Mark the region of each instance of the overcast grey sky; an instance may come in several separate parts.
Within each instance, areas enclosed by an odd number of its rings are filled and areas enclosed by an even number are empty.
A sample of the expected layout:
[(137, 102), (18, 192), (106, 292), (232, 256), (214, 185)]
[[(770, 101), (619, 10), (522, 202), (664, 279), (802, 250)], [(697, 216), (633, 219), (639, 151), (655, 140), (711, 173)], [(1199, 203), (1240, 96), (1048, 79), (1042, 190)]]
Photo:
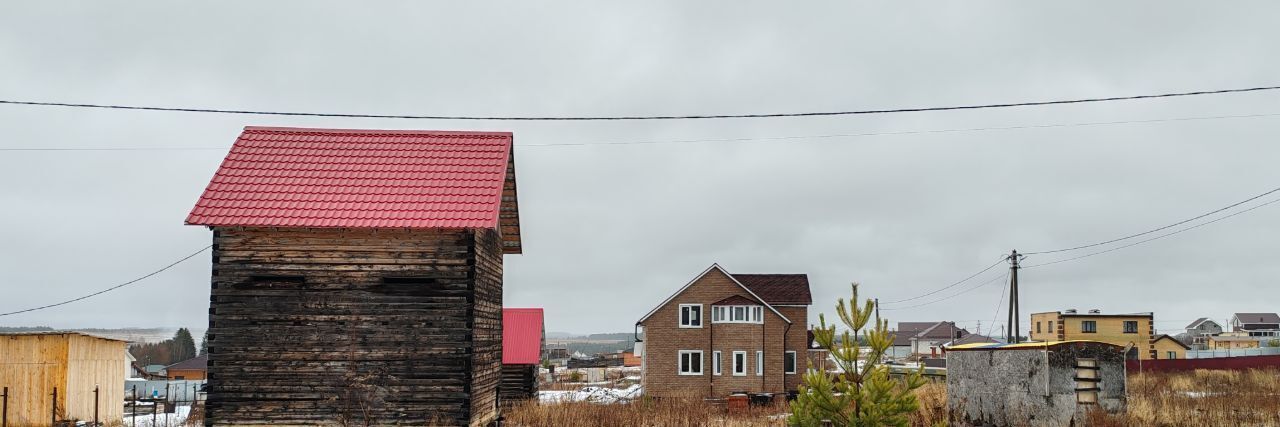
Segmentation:
[[(739, 138), (916, 131), (1280, 113), (1280, 92), (998, 110), (816, 118), (579, 123), (479, 122), (301, 118), (0, 106), (0, 147), (218, 147), (214, 151), (0, 152), (0, 312), (27, 308), (100, 290), (157, 269), (209, 243), (211, 232), (182, 222), (243, 125), (513, 131), (515, 136), (525, 254), (506, 256), (505, 305), (546, 307), (548, 331), (587, 332), (630, 331), (635, 320), (714, 262), (741, 273), (809, 273), (815, 299), (813, 319), (860, 280), (864, 296), (895, 300), (916, 296), (973, 274), (1012, 249), (1030, 251), (1089, 243), (1175, 222), (1280, 186), (1279, 116), (1125, 124), (790, 140), (545, 147), (538, 144)], [(522, 115), (699, 114), (869, 109), (1123, 95), (1280, 84), (1280, 5), (1261, 1), (1229, 9), (1203, 2), (931, 3), (926, 5), (838, 2), (777, 5), (737, 1), (622, 5), (522, 3), (487, 4), (224, 2), (204, 6), (170, 2), (7, 2), (0, 6), (0, 99), (396, 114)], [(1221, 320), (1236, 311), (1280, 311), (1276, 204), (1166, 239), (1077, 261), (1022, 272), (1023, 322), (1031, 312), (1068, 308), (1155, 312), (1158, 329), (1171, 331), (1202, 315)], [(0, 318), (0, 324), (66, 327), (205, 326), (208, 297), (208, 254), (122, 290), (51, 310)], [(939, 304), (884, 312), (892, 321), (957, 320), (990, 329), (1003, 282), (992, 283)], [(1001, 274), (998, 267), (974, 282), (912, 303), (933, 301)], [(1029, 265), (1071, 256), (1032, 256)]]

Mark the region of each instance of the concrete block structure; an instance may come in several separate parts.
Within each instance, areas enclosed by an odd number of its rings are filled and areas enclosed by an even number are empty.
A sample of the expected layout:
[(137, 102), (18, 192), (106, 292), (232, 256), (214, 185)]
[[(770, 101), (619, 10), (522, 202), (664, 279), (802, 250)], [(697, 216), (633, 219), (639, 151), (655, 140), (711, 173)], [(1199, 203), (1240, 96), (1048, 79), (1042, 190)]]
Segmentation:
[(1088, 412), (1094, 409), (1115, 412), (1125, 410), (1125, 360), (1122, 347), (1102, 342), (1084, 341), (1058, 341), (1050, 342), (1012, 344), (970, 344), (948, 348), (947, 369), (947, 384), (948, 404), (957, 425), (984, 426), (1078, 426), (1085, 422)]

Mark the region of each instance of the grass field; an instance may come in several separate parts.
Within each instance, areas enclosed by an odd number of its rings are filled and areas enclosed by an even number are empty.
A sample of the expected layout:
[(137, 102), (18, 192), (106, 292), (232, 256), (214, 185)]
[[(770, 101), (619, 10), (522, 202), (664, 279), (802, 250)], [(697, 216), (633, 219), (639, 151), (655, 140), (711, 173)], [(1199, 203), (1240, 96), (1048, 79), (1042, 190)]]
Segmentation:
[[(1092, 414), (1088, 425), (1108, 427), (1280, 426), (1280, 369), (1241, 371), (1201, 371), (1173, 373), (1153, 373), (1133, 375), (1128, 380), (1129, 393), (1128, 410), (1121, 414)], [(644, 400), (633, 403), (607, 405), (587, 403), (540, 404), (531, 402), (514, 407), (505, 412), (509, 426), (559, 426), (570, 425), (593, 426), (785, 426), (784, 418), (778, 415), (789, 413), (785, 404), (752, 409), (750, 413), (735, 417), (727, 416), (723, 406), (708, 404), (697, 398), (682, 399)], [(949, 419), (946, 403), (946, 392), (944, 384), (929, 384), (916, 391), (921, 407), (912, 419), (912, 426), (934, 426)]]

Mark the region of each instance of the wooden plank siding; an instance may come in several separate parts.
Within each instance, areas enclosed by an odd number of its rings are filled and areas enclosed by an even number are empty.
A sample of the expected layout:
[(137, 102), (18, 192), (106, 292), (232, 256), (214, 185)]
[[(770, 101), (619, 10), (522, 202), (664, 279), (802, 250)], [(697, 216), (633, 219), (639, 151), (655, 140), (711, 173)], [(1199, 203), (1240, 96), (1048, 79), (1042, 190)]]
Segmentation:
[(500, 401), (505, 405), (511, 405), (521, 401), (537, 397), (538, 390), (537, 377), (538, 365), (510, 364), (502, 366), (502, 376), (499, 395)]
[(340, 422), (385, 425), (487, 425), (497, 419), (496, 393), (501, 357), (502, 243), (495, 230), (442, 230), (215, 228), (209, 334), (207, 425), (313, 424)]
[(52, 413), (52, 394), (56, 386), (58, 393), (59, 420), (75, 419), (92, 421), (95, 407), (94, 388), (99, 387), (97, 407), (99, 420), (107, 424), (122, 420), (124, 395), (126, 342), (72, 333), (0, 334), (0, 387), (9, 387), (8, 420), (10, 426), (46, 426), (50, 424)]

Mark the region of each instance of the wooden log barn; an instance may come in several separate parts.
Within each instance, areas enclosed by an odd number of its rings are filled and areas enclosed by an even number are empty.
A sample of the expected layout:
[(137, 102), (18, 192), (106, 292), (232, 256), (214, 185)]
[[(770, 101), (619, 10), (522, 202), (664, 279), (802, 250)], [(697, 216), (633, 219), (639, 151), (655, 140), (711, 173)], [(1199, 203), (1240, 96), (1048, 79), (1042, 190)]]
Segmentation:
[(5, 420), (8, 426), (49, 426), (55, 421), (79, 420), (92, 422), (95, 418), (102, 423), (113, 423), (121, 421), (123, 416), (124, 386), (128, 364), (126, 360), (127, 342), (75, 332), (0, 333), (0, 387), (7, 388)]
[(512, 134), (504, 132), (468, 132), (245, 127), (185, 222), (213, 230), (212, 277), (209, 317), (207, 425), (317, 424), (412, 425), (490, 425), (499, 418), (497, 392), (501, 372), (503, 255), (521, 253)]
[(503, 329), (502, 378), (499, 390), (500, 400), (505, 404), (513, 404), (523, 400), (537, 397), (538, 389), (537, 373), (542, 359), (545, 346), (545, 332), (543, 320), (543, 308), (505, 308), (503, 312)]

